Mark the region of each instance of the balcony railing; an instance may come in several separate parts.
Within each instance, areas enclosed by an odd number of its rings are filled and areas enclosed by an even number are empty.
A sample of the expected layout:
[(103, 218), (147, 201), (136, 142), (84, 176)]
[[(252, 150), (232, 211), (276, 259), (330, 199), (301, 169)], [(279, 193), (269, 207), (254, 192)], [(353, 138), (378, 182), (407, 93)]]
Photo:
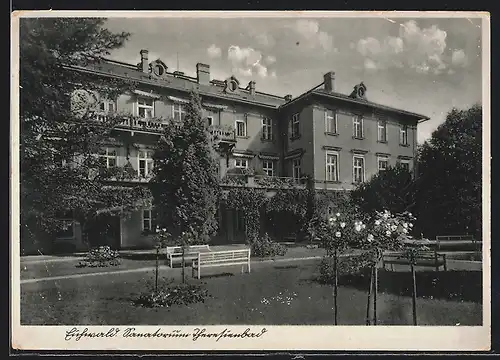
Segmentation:
[(289, 177), (279, 177), (260, 175), (238, 174), (227, 174), (221, 179), (220, 183), (222, 186), (239, 187), (247, 187), (271, 189), (301, 188), (306, 188), (306, 183), (305, 179), (297, 179)]
[(208, 130), (211, 135), (211, 138), (222, 142), (236, 142), (236, 133), (234, 127), (230, 126), (218, 125), (210, 125), (209, 127), (208, 125)]
[[(123, 119), (114, 126), (118, 129), (131, 131), (133, 130), (153, 132), (154, 133), (162, 133), (166, 127), (170, 126), (169, 121), (163, 118), (144, 118), (133, 116), (123, 116)], [(236, 142), (236, 135), (234, 127), (222, 125), (211, 125), (206, 129), (211, 135), (212, 138), (222, 142)], [(97, 113), (95, 116), (96, 120), (100, 122), (104, 122), (109, 120), (114, 116), (106, 113)]]

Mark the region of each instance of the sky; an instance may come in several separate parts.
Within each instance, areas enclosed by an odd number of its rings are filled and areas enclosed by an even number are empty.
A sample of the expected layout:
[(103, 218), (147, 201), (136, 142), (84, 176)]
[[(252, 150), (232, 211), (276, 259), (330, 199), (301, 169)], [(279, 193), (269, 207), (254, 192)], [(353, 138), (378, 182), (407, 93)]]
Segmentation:
[(482, 101), (481, 18), (392, 18), (284, 17), (268, 18), (108, 18), (105, 27), (114, 32), (128, 31), (132, 35), (122, 48), (113, 51), (108, 58), (136, 64), (140, 61), (140, 49), (148, 49), (150, 61), (161, 59), (171, 71), (178, 70), (195, 77), (197, 62), (209, 64), (212, 79), (223, 80), (234, 74), (244, 86), (251, 80), (256, 81), (256, 90), (283, 96), (287, 94), (297, 96), (322, 82), (324, 73), (335, 71), (335, 91), (349, 95), (355, 85), (363, 81), (367, 88), (366, 96), (368, 100), (428, 116), (432, 119), (418, 126), (418, 142), (427, 140), (452, 107), (465, 108)]

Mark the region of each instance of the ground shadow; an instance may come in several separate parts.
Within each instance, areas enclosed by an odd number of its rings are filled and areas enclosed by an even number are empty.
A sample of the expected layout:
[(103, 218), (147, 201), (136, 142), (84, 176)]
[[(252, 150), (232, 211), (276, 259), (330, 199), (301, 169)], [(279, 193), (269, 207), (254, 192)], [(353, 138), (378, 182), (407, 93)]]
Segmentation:
[(201, 279), (221, 278), (224, 277), (231, 277), (235, 275), (233, 273), (229, 273), (225, 272), (226, 273), (221, 273), (206, 275), (201, 275)]
[(278, 265), (273, 267), (275, 268), (273, 269), (281, 270), (292, 269), (296, 269), (300, 267), (299, 265)]
[[(478, 303), (482, 303), (482, 271), (422, 271), (416, 273), (417, 296), (422, 298), (454, 300), (459, 301), (469, 301)], [(380, 269), (378, 272), (378, 288), (379, 292), (393, 294), (403, 296), (412, 296), (412, 278), (410, 272), (397, 272)], [(369, 284), (369, 270), (365, 270), (355, 274), (345, 274), (340, 276), (338, 282), (341, 286), (351, 287), (368, 292)], [(314, 280), (320, 282), (319, 277)]]
[[(156, 253), (152, 252), (150, 253), (124, 253), (120, 254), (120, 257), (124, 259), (132, 260), (145, 261), (152, 260), (156, 260)], [(167, 255), (163, 254), (160, 254), (159, 257), (158, 257), (160, 261), (167, 261)]]

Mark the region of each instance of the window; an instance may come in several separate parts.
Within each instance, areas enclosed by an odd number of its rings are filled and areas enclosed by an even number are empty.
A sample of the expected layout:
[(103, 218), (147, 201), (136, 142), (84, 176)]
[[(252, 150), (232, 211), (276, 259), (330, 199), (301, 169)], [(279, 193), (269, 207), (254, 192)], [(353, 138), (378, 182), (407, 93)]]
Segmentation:
[(364, 157), (362, 156), (353, 156), (353, 182), (356, 183), (360, 183), (364, 181)]
[(331, 110), (326, 110), (325, 113), (325, 131), (328, 133), (336, 134), (337, 132), (337, 115), (335, 111)]
[(153, 99), (145, 98), (138, 98), (137, 101), (138, 116), (144, 118), (150, 118), (154, 117), (154, 103)]
[(334, 152), (327, 152), (326, 155), (326, 180), (329, 181), (339, 181), (338, 156), (339, 157), (338, 153)]
[(246, 120), (237, 119), (236, 122), (236, 136), (241, 137), (246, 137), (247, 135), (247, 127)]
[(236, 158), (235, 161), (235, 167), (238, 168), (243, 169), (247, 169), (248, 167), (248, 159), (242, 158)]
[(400, 132), (400, 144), (405, 146), (408, 145), (408, 129), (407, 125), (401, 125)]
[(377, 140), (380, 142), (387, 142), (387, 124), (386, 120), (378, 120), (378, 135)]
[(354, 115), (353, 118), (353, 137), (355, 138), (362, 139), (363, 137), (363, 121), (362, 117), (358, 115)]
[(207, 128), (208, 127), (209, 127), (213, 125), (213, 118), (212, 116), (208, 116), (206, 119)]
[(400, 166), (404, 169), (409, 172), (410, 170), (410, 161), (408, 160), (401, 160), (400, 162)]
[(102, 100), (99, 105), (99, 110), (102, 112), (108, 113), (112, 113), (116, 111), (116, 105), (114, 101), (108, 100)]
[(294, 138), (298, 137), (300, 134), (300, 115), (299, 113), (292, 115), (291, 124), (291, 137)]
[(184, 119), (185, 113), (184, 107), (183, 104), (179, 103), (174, 103), (173, 106), (172, 111), (174, 120), (181, 121)]
[(265, 140), (272, 140), (272, 120), (269, 118), (266, 117), (262, 119), (262, 139)]
[(381, 171), (387, 170), (387, 169), (389, 166), (389, 161), (388, 157), (384, 156), (381, 156), (377, 158), (378, 166), (378, 170)]
[(262, 170), (269, 176), (274, 176), (274, 162), (270, 160), (263, 160), (262, 166)]
[(150, 209), (145, 209), (144, 211), (143, 209), (142, 216), (143, 219), (142, 224), (142, 231), (151, 231), (153, 230), (152, 223), (152, 210)]
[(292, 168), (293, 178), (295, 181), (299, 181), (301, 176), (301, 160), (299, 159), (294, 159), (292, 163)]
[(112, 168), (117, 166), (117, 150), (112, 148), (105, 148), (100, 150), (99, 155), (101, 162), (102, 160), (102, 165), (106, 167), (107, 168)]
[(153, 167), (153, 151), (151, 150), (140, 150), (138, 154), (138, 175), (145, 178), (151, 176)]

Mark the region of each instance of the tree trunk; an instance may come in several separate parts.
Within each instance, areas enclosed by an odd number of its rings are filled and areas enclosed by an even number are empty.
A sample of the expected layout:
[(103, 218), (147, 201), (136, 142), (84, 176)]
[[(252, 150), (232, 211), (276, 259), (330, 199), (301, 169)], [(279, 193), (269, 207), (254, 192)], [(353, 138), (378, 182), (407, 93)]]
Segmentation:
[(81, 220), (80, 222), (81, 226), (82, 238), (83, 241), (87, 246), (88, 251), (90, 252), (91, 248), (89, 240), (88, 227), (87, 221), (85, 220)]
[(338, 315), (338, 307), (337, 303), (338, 289), (338, 253), (336, 247), (334, 250), (334, 302), (334, 325), (337, 325)]
[(366, 314), (366, 325), (371, 325), (370, 313), (371, 301), (373, 285), (373, 268), (370, 269), (369, 287), (367, 303)]
[(158, 281), (159, 263), (159, 248), (157, 248), (156, 251), (156, 259), (155, 276), (155, 292), (159, 291), (158, 290)]
[(416, 279), (415, 268), (413, 263), (411, 264), (412, 282), (412, 305), (413, 321), (413, 325), (417, 326), (417, 311), (416, 306), (417, 296)]
[(185, 247), (183, 244), (182, 249), (182, 282), (184, 285), (185, 281)]
[(373, 325), (377, 325), (377, 305), (378, 285), (378, 272), (377, 261), (374, 265), (373, 272), (374, 270), (374, 280), (373, 309)]

